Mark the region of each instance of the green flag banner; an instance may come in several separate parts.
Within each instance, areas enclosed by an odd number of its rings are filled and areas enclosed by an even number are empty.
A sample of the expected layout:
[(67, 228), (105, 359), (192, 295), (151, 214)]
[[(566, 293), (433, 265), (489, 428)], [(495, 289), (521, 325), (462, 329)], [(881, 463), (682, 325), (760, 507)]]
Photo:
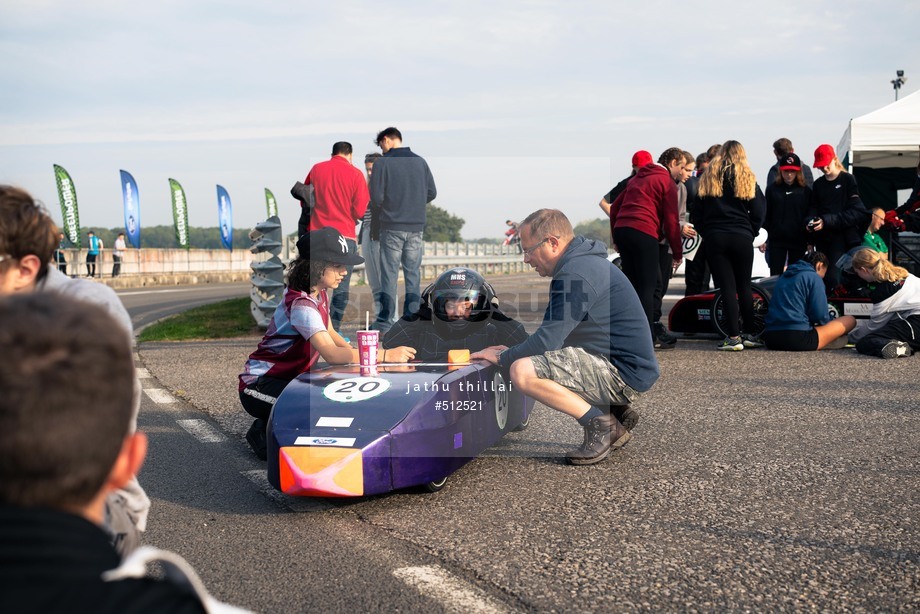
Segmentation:
[(62, 167), (58, 165), (53, 165), (62, 214), (63, 224), (63, 231), (71, 243), (77, 248), (81, 248), (80, 228), (77, 196), (73, 182), (68, 172)]
[(188, 238), (188, 214), (186, 198), (183, 188), (176, 180), (169, 178), (169, 182), (171, 195), (174, 223), (177, 241), (182, 248), (190, 249)]
[(278, 215), (278, 209), (276, 200), (272, 192), (267, 188), (265, 188), (265, 194), (267, 211), (267, 215), (269, 218)]

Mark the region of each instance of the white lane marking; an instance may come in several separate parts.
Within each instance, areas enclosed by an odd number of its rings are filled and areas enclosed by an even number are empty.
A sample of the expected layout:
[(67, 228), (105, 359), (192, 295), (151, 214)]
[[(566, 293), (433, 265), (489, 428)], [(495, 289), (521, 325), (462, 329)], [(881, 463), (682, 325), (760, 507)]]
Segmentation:
[(400, 580), (416, 589), (419, 593), (433, 597), (447, 612), (480, 613), (495, 613), (509, 611), (505, 606), (492, 600), (480, 590), (452, 576), (445, 570), (437, 566), (402, 567), (393, 571), (393, 575)]
[(136, 368), (136, 373), (138, 378), (141, 379), (148, 379), (152, 377), (148, 370), (145, 368)]
[(241, 474), (255, 484), (262, 495), (283, 507), (297, 513), (304, 513), (326, 511), (335, 507), (323, 498), (305, 497), (294, 497), (288, 496), (274, 489), (267, 481), (267, 470), (251, 470), (241, 472)]
[(182, 420), (177, 420), (177, 424), (202, 443), (217, 443), (226, 441), (226, 437), (207, 422), (199, 419), (184, 419)]
[(177, 399), (170, 394), (167, 390), (156, 388), (145, 388), (144, 393), (154, 402), (161, 405), (168, 405), (178, 403)]

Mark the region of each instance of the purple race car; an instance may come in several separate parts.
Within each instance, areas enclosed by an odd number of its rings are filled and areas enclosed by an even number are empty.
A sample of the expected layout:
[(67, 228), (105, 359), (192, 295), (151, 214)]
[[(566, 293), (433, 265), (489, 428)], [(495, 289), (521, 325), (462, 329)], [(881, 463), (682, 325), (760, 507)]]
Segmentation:
[(287, 386), (273, 408), (268, 427), (268, 481), (281, 492), (294, 496), (350, 497), (372, 495), (418, 485), (433, 493), (441, 488), (449, 475), (499, 441), (508, 431), (525, 429), (535, 402), (512, 388), (510, 381), (494, 365), (479, 362), (463, 364), (434, 363), (384, 364), (372, 369), (355, 365), (332, 366), (299, 376)]

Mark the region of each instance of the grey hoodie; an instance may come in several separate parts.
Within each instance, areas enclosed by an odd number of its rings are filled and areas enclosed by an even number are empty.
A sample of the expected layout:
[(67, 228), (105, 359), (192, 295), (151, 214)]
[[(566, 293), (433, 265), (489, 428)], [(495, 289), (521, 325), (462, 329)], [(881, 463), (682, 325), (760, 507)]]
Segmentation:
[(503, 352), (500, 361), (501, 367), (507, 367), (517, 359), (541, 354), (564, 347), (580, 347), (591, 354), (607, 356), (628, 385), (639, 392), (647, 391), (659, 377), (659, 368), (654, 353), (648, 322), (635, 291), (625, 275), (607, 259), (607, 247), (601, 242), (576, 235), (557, 264), (550, 285), (550, 299), (540, 328), (525, 341)]

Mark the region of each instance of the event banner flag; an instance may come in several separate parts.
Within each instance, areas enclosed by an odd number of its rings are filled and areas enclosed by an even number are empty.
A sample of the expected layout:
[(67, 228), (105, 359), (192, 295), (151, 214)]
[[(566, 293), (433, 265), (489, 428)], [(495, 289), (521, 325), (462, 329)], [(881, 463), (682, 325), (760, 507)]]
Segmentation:
[(140, 248), (140, 221), (139, 198), (136, 181), (130, 173), (124, 170), (120, 170), (120, 176), (124, 207), (124, 215), (126, 235), (130, 244), (135, 248)]
[(232, 205), (231, 200), (227, 191), (224, 187), (217, 185), (218, 212), (221, 241), (224, 247), (232, 251)]
[(267, 188), (265, 188), (265, 194), (267, 210), (267, 217), (278, 216), (278, 209), (276, 200), (272, 192)]
[(77, 197), (73, 182), (68, 172), (62, 167), (58, 165), (53, 165), (63, 219), (63, 231), (71, 243), (77, 248), (81, 247), (80, 227)]
[(189, 243), (188, 226), (188, 216), (187, 203), (184, 191), (180, 184), (176, 180), (169, 178), (171, 197), (176, 238), (180, 246), (186, 249), (190, 249)]

